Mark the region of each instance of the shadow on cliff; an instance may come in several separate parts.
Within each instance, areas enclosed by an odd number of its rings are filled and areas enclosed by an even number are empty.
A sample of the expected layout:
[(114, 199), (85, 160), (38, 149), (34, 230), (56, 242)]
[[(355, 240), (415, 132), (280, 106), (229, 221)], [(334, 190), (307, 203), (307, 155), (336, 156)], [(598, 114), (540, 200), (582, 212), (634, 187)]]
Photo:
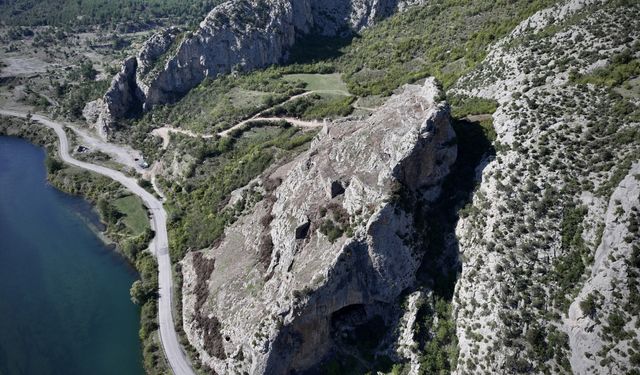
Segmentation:
[(309, 64), (336, 59), (343, 55), (344, 48), (351, 44), (356, 34), (347, 34), (347, 36), (325, 36), (314, 34), (308, 34), (297, 38), (296, 42), (293, 47), (289, 50), (289, 56), (284, 65), (299, 64)]
[(425, 231), (426, 250), (416, 277), (418, 287), (432, 292), (429, 303), (425, 303), (418, 309), (414, 329), (420, 355), (421, 372), (430, 373), (450, 372), (454, 370), (457, 359), (457, 337), (451, 304), (457, 280), (460, 274), (462, 266), (459, 257), (459, 244), (455, 231), (459, 219), (464, 216), (466, 207), (471, 203), (475, 189), (480, 181), (482, 171), (495, 154), (492, 142), (495, 136), (490, 121), (481, 123), (455, 119), (451, 121), (457, 136), (458, 150), (457, 159), (442, 186), (442, 193), (436, 202), (430, 207), (422, 225)]
[[(416, 274), (416, 285), (406, 290), (396, 303), (375, 303), (369, 298), (364, 298), (361, 303), (347, 306), (331, 314), (331, 323), (326, 326), (308, 325), (307, 330), (329, 330), (333, 346), (330, 355), (318, 359), (320, 363), (305, 371), (287, 373), (312, 375), (321, 374), (360, 374), (392, 371), (394, 362), (392, 358), (382, 354), (392, 341), (398, 340), (394, 328), (402, 317), (402, 309), (398, 308), (408, 294), (417, 290), (432, 291), (428, 297), (429, 301), (419, 309), (414, 330), (417, 334), (422, 367), (428, 373), (437, 373), (441, 370), (450, 370), (455, 361), (448, 349), (455, 346), (455, 324), (449, 322), (446, 330), (439, 330), (438, 322), (445, 320), (440, 315), (444, 305), (447, 313), (451, 314), (451, 301), (461, 266), (459, 259), (459, 246), (455, 234), (456, 226), (465, 206), (470, 203), (482, 169), (494, 154), (489, 125), (460, 120), (451, 120), (455, 131), (458, 150), (457, 158), (443, 184), (440, 196), (433, 202), (427, 203), (407, 187), (399, 187), (395, 201), (396, 208), (412, 212), (419, 238), (415, 239), (424, 252), (421, 264)], [(278, 349), (284, 352), (295, 350), (303, 339), (292, 331), (282, 336), (289, 339), (278, 341)], [(372, 268), (364, 247), (361, 263), (351, 265), (350, 269), (358, 271)]]
[(459, 246), (455, 233), (455, 229), (466, 205), (471, 203), (472, 197), (486, 162), (492, 158), (495, 153), (492, 143), (492, 133), (489, 123), (482, 123), (452, 119), (452, 125), (456, 134), (458, 146), (458, 153), (457, 158), (442, 186), (442, 193), (435, 203), (427, 210), (428, 214), (424, 219), (423, 227), (426, 231), (426, 237), (427, 249), (417, 275), (417, 282), (433, 291), (434, 296), (448, 301), (452, 299), (457, 277), (460, 271)]

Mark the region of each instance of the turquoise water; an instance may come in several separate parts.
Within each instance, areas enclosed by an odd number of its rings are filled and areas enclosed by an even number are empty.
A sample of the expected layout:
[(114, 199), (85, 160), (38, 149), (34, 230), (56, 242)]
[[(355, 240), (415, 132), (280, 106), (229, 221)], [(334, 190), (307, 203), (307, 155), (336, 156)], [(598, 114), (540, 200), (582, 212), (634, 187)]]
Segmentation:
[(137, 336), (139, 328), (139, 309), (129, 301), (129, 287), (136, 277), (135, 271), (116, 254), (105, 246), (87, 226), (86, 220), (95, 220), (86, 201), (61, 193), (46, 183), (43, 150), (17, 138), (0, 137), (0, 375), (95, 374), (143, 374), (140, 343)]

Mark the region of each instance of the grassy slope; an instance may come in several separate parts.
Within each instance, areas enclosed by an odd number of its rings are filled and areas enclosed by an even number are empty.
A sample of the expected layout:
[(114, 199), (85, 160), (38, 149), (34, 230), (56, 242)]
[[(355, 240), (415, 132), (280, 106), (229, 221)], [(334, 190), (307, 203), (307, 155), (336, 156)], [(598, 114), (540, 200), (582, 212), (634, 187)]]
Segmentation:
[(435, 76), (447, 87), (454, 83), (459, 77), (482, 61), (486, 55), (488, 46), (509, 32), (520, 22), (535, 12), (557, 2), (553, 0), (433, 0), (422, 6), (414, 8), (390, 18), (366, 30), (348, 46), (342, 49), (342, 55), (338, 60), (338, 69), (344, 73), (350, 91), (357, 95), (388, 94), (401, 85), (430, 75)]
[(131, 195), (114, 200), (113, 204), (120, 213), (124, 215), (123, 221), (127, 227), (131, 230), (134, 235), (140, 235), (150, 228), (149, 223), (148, 214), (141, 201), (137, 196)]
[(340, 91), (348, 93), (348, 89), (345, 82), (342, 80), (341, 75), (337, 73), (327, 74), (314, 74), (303, 73), (299, 74), (287, 74), (282, 77), (286, 80), (297, 81), (301, 81), (305, 83), (305, 89), (311, 91)]

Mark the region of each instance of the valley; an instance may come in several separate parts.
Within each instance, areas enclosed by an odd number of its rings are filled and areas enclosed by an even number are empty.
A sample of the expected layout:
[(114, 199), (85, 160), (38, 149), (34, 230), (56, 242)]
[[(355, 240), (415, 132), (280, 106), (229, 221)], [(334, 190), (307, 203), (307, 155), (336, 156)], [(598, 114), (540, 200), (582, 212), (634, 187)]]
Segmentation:
[[(131, 299), (141, 306), (144, 365), (148, 374), (349, 374), (640, 373), (638, 258), (640, 75), (639, 5), (626, 0), (446, 1), (394, 0), (351, 2), (340, 1), (243, 0), (186, 4), (155, 1), (105, 22), (100, 1), (63, 8), (62, 15), (92, 13), (63, 28), (60, 16), (27, 6), (1, 28), (4, 46), (0, 53), (0, 134), (19, 135), (48, 146), (49, 179), (54, 186), (93, 201), (118, 251), (142, 273), (131, 289)], [(44, 126), (55, 130), (55, 138), (38, 130)]]

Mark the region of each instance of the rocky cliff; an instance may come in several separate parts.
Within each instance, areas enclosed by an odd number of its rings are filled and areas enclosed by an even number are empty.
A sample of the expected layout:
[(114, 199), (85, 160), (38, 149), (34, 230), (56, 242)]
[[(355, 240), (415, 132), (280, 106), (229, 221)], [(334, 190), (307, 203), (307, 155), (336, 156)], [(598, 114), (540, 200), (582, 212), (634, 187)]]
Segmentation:
[(174, 28), (159, 33), (150, 38), (138, 54), (132, 69), (130, 58), (125, 62), (122, 73), (118, 74), (101, 104), (103, 108), (101, 126), (132, 112), (151, 108), (155, 105), (173, 102), (208, 77), (214, 77), (234, 71), (246, 71), (286, 61), (288, 51), (300, 36), (311, 34), (330, 36), (344, 35), (356, 32), (408, 6), (419, 3), (423, 0), (360, 0), (356, 1), (340, 0), (323, 1), (317, 0), (234, 0), (219, 5), (210, 12), (195, 31), (180, 32)]
[[(438, 197), (441, 183), (456, 157), (455, 135), (450, 125), (448, 105), (438, 100), (440, 92), (431, 78), (423, 86), (408, 85), (371, 116), (365, 119), (341, 121), (328, 124), (314, 141), (309, 150), (284, 167), (287, 177), (274, 189), (275, 182), (266, 177), (266, 198), (250, 213), (228, 228), (221, 243), (210, 249), (188, 254), (182, 265), (184, 277), (183, 298), (185, 332), (203, 361), (218, 373), (281, 374), (309, 369), (341, 346), (340, 341), (355, 326), (371, 321), (378, 322), (377, 331), (386, 334), (380, 326), (391, 324), (401, 292), (413, 285), (426, 244), (422, 233), (426, 228), (416, 228), (416, 221), (427, 212), (429, 203)], [(415, 197), (413, 203), (407, 204), (407, 196)]]

